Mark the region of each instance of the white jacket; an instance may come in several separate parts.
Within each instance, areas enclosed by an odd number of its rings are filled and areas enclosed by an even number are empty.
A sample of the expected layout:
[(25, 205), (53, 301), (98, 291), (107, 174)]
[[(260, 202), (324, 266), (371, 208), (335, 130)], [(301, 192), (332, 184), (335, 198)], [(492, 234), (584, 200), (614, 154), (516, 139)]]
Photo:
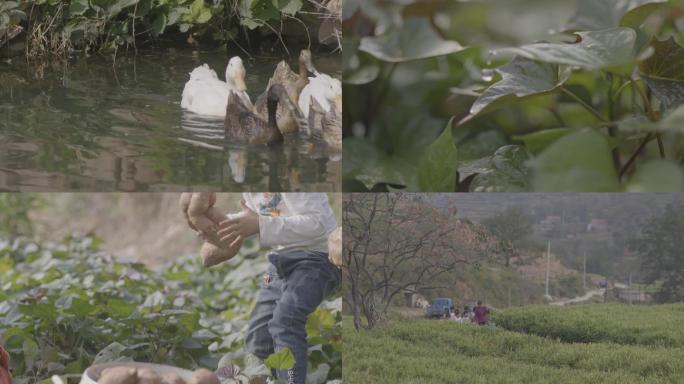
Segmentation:
[(328, 236), (337, 226), (335, 217), (325, 193), (242, 193), (247, 206), (259, 215), (259, 236), (261, 245), (277, 251), (290, 250), (296, 250), (328, 252)]

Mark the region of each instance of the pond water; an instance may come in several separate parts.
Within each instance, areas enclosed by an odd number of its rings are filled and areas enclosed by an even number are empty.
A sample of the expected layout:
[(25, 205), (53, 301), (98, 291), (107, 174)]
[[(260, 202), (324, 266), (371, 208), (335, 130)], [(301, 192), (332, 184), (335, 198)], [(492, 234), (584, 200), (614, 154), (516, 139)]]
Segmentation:
[[(340, 191), (341, 155), (297, 137), (290, 138), (282, 145), (252, 147), (227, 145), (223, 139), (223, 121), (207, 120), (181, 111), (180, 100), (183, 87), (194, 67), (206, 62), (223, 78), (228, 55), (224, 52), (200, 52), (166, 49), (161, 51), (140, 51), (136, 57), (118, 57), (116, 61), (96, 55), (62, 64), (51, 64), (41, 67), (26, 64), (20, 57), (10, 63), (0, 63), (0, 191), (168, 191), (191, 190), (252, 191)], [(263, 91), (280, 57), (255, 57), (251, 60), (242, 55), (247, 71), (247, 86), (253, 101)], [(313, 57), (318, 69), (339, 78), (341, 59), (339, 55)], [(288, 61), (296, 71), (296, 51)]]

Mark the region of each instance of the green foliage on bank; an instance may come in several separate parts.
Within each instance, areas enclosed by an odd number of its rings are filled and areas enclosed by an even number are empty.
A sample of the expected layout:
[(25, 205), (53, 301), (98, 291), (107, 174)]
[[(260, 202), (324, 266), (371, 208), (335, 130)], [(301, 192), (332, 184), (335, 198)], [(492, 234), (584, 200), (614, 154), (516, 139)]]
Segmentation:
[(220, 43), (238, 39), (241, 29), (253, 30), (263, 28), (264, 33), (279, 34), (281, 27), (280, 23), (287, 18), (300, 17), (300, 11), (307, 10), (304, 0), (30, 0), (26, 1), (7, 1), (0, 5), (0, 46), (3, 33), (19, 26), (24, 28), (29, 55), (38, 55), (44, 49), (52, 53), (62, 53), (71, 49), (98, 50), (112, 50), (155, 39), (165, 34), (182, 34), (187, 39), (207, 39)]

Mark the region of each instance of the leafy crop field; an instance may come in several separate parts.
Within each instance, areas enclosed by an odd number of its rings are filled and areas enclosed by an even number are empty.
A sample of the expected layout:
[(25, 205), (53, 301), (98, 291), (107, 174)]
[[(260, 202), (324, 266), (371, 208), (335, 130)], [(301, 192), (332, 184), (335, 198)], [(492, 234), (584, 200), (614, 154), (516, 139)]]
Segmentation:
[(617, 304), (597, 304), (593, 305), (567, 306), (563, 307), (535, 306), (522, 307), (495, 313), (494, 320), (498, 326), (510, 330), (554, 338), (573, 343), (604, 342), (612, 342), (622, 344), (649, 345), (684, 348), (684, 304), (649, 306), (629, 306)]
[[(617, 337), (611, 342), (607, 337), (596, 343), (567, 343), (559, 339), (510, 331), (502, 328), (480, 327), (433, 320), (400, 320), (372, 331), (354, 332), (351, 322), (344, 321), (345, 337), (345, 348), (355, 352), (346, 356), (343, 374), (347, 383), (383, 382), (404, 383), (584, 383), (674, 383), (684, 381), (684, 348), (674, 340), (678, 340), (684, 313), (681, 306), (625, 307), (596, 305), (576, 308), (584, 310), (571, 314), (558, 307), (530, 307), (527, 313), (535, 318), (575, 318), (575, 328), (584, 328), (586, 318), (599, 317), (598, 313), (617, 313), (613, 321), (606, 321), (606, 328), (621, 322), (622, 333), (635, 332), (643, 334), (660, 334), (672, 343), (662, 343), (660, 338), (642, 338), (637, 345), (630, 345)], [(652, 311), (653, 324), (646, 323), (643, 316), (650, 307)], [(496, 315), (497, 322), (508, 316), (508, 310)], [(549, 336), (558, 332), (549, 325)], [(571, 328), (569, 320), (564, 328)], [(540, 330), (538, 335), (548, 335)], [(632, 317), (629, 310), (635, 310)], [(664, 321), (658, 317), (670, 318)]]
[[(99, 250), (97, 238), (70, 238), (59, 244), (39, 244), (28, 240), (0, 241), (0, 329), (10, 356), (16, 384), (40, 382), (54, 375), (60, 375), (77, 381), (82, 371), (93, 363), (109, 361), (130, 360), (168, 364), (190, 369), (200, 366), (215, 369), (220, 366), (237, 364), (246, 372), (265, 367), (247, 364), (241, 353), (246, 322), (267, 262), (256, 244), (245, 244), (241, 255), (217, 268), (203, 269), (195, 257), (179, 260), (159, 270), (152, 270), (139, 263), (122, 262)], [(327, 302), (309, 317), (307, 328), (311, 349), (311, 381), (318, 383), (341, 378), (341, 318), (339, 301)]]

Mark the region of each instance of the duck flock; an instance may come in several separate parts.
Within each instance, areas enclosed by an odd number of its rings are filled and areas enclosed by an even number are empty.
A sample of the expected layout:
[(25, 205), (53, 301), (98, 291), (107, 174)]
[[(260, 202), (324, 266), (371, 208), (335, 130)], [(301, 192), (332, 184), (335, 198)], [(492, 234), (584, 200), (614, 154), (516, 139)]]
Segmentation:
[(225, 81), (220, 80), (215, 71), (206, 64), (194, 68), (182, 92), (181, 109), (200, 115), (223, 118), (226, 139), (233, 142), (255, 145), (280, 143), (287, 135), (300, 133), (325, 143), (332, 151), (340, 151), (342, 147), (342, 89), (340, 80), (315, 70), (309, 49), (300, 52), (298, 72), (294, 72), (285, 61), (281, 61), (277, 66), (265, 90), (253, 104), (248, 94), (245, 81), (246, 71), (241, 58), (237, 55), (229, 60), (225, 73)]

